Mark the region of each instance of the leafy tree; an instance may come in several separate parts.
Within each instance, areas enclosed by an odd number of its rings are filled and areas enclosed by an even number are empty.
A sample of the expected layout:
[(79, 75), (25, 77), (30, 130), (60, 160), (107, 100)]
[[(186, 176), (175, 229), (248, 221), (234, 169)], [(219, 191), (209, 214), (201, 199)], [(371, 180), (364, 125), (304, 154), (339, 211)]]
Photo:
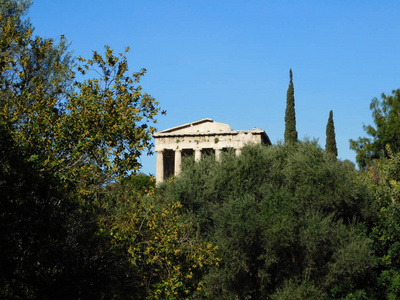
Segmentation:
[(314, 142), (303, 142), (295, 144), (287, 144), (268, 147), (249, 146), (244, 148), (238, 158), (233, 153), (222, 155), (220, 163), (210, 158), (204, 158), (196, 163), (188, 161), (179, 177), (172, 183), (164, 183), (159, 190), (166, 196), (181, 202), (187, 218), (195, 224), (199, 236), (211, 241), (218, 246), (218, 254), (222, 259), (220, 267), (212, 269), (204, 278), (208, 299), (266, 299), (270, 298), (281, 299), (293, 292), (299, 298), (344, 298), (352, 293), (373, 295), (373, 276), (371, 272), (375, 265), (371, 239), (367, 237), (364, 224), (371, 224), (373, 215), (370, 206), (371, 197), (366, 191), (365, 185), (358, 182), (354, 168), (347, 163), (335, 162)]
[[(52, 39), (48, 39), (40, 37), (33, 37), (33, 28), (26, 16), (31, 1), (27, 0), (15, 1), (17, 0), (4, 0), (0, 2), (0, 47), (1, 51), (0, 64), (0, 70), (1, 98), (3, 107), (8, 110), (9, 116), (20, 120), (20, 122), (27, 120), (23, 106), (27, 106), (36, 105), (40, 95), (42, 101), (51, 101), (51, 98), (64, 98), (66, 92), (71, 82), (70, 77), (70, 68), (72, 64), (71, 55), (67, 51), (67, 43), (63, 35), (57, 43)], [(15, 98), (19, 99), (19, 106), (11, 105), (12, 101), (17, 101)], [(8, 100), (9, 96), (14, 99)]]
[[(69, 90), (71, 82), (70, 70), (72, 63), (70, 55), (67, 51), (67, 41), (62, 37), (56, 45), (54, 39), (47, 39), (39, 37), (33, 37), (33, 27), (25, 16), (30, 5), (30, 1), (21, 1), (8, 0), (0, 2), (0, 54), (0, 105), (1, 117), (7, 122), (3, 124), (13, 133), (13, 137), (17, 142), (36, 150), (41, 143), (34, 144), (50, 138), (54, 126), (52, 124), (56, 121), (58, 114), (58, 109)], [(31, 140), (32, 135), (37, 139)]]
[(375, 98), (371, 101), (370, 108), (372, 111), (372, 115), (375, 126), (370, 125), (366, 126), (364, 124), (363, 128), (369, 137), (361, 137), (356, 140), (350, 140), (350, 148), (356, 151), (357, 154), (356, 159), (361, 168), (365, 168), (371, 164), (373, 160), (389, 156), (386, 150), (386, 145), (389, 145), (393, 152), (396, 153), (400, 152), (400, 89), (392, 90), (392, 95), (381, 94), (381, 100)]
[(67, 183), (80, 183), (79, 188), (82, 193), (88, 193), (94, 187), (129, 175), (140, 167), (138, 160), (143, 151), (151, 152), (151, 134), (156, 129), (150, 125), (156, 122), (155, 117), (160, 110), (154, 98), (143, 92), (139, 82), (146, 69), (128, 75), (128, 63), (125, 55), (128, 49), (116, 56), (107, 45), (104, 56), (94, 51), (91, 59), (78, 58), (82, 65), (77, 67), (77, 71), (84, 76), (91, 72), (95, 73), (95, 78), (89, 78), (81, 82), (76, 81), (74, 66), (68, 53), (65, 39), (62, 37), (57, 45), (52, 39), (32, 38), (33, 30), (28, 20), (22, 20), (31, 2), (8, 0), (1, 3), (1, 32), (0, 83), (2, 87), (0, 91), (0, 115), (16, 143), (23, 146), (30, 160), (60, 177)]
[(333, 111), (331, 110), (329, 114), (328, 122), (326, 128), (326, 143), (325, 148), (328, 154), (335, 158), (337, 157), (338, 153), (336, 142), (335, 134), (335, 130), (333, 118)]
[[(123, 53), (115, 56), (112, 50), (106, 45), (106, 52), (104, 57), (94, 51), (92, 60), (79, 59), (86, 64), (78, 68), (83, 75), (94, 67), (100, 74), (100, 78), (89, 79), (81, 83), (75, 83), (78, 91), (73, 93), (66, 107), (67, 113), (62, 116), (62, 127), (65, 140), (62, 149), (68, 153), (68, 157), (61, 163), (74, 170), (78, 171), (83, 162), (87, 168), (92, 179), (96, 174), (100, 174), (107, 179), (114, 179), (123, 177), (133, 171), (137, 171), (140, 166), (138, 158), (145, 149), (151, 154), (151, 135), (156, 129), (148, 124), (156, 122), (155, 117), (159, 111), (158, 104), (150, 95), (142, 92), (141, 86), (137, 84), (145, 73), (145, 68), (131, 76), (127, 74), (128, 67), (126, 57)], [(125, 52), (129, 51), (128, 47)]]
[(374, 242), (374, 249), (379, 259), (379, 265), (377, 269), (377, 276), (379, 284), (376, 289), (379, 293), (379, 299), (398, 299), (400, 296), (400, 203), (400, 153), (393, 153), (388, 145), (386, 151), (388, 154), (388, 158), (382, 158), (378, 160), (362, 174), (359, 176), (368, 183), (368, 186), (375, 196), (373, 207), (376, 210), (377, 218), (373, 225), (372, 230), (370, 235)]
[(102, 202), (103, 215), (100, 232), (104, 235), (109, 236), (111, 240), (112, 249), (126, 258), (130, 266), (129, 278), (124, 280), (125, 285), (134, 287), (134, 290), (130, 289), (130, 293), (119, 294), (122, 298), (137, 299), (190, 299), (194, 293), (200, 293), (203, 289), (202, 275), (207, 271), (210, 266), (219, 264), (220, 259), (215, 255), (216, 247), (208, 242), (203, 242), (195, 238), (195, 233), (191, 223), (180, 218), (181, 204), (176, 201), (156, 195), (154, 189), (145, 195), (133, 189), (130, 181), (123, 184), (114, 184), (109, 190)]
[(294, 93), (293, 78), (293, 74), (291, 68), (290, 70), (290, 79), (289, 86), (287, 92), (286, 106), (285, 117), (285, 130), (284, 137), (285, 143), (293, 143), (297, 142), (298, 136), (296, 129), (295, 105)]
[(96, 216), (82, 210), (71, 196), (71, 187), (67, 189), (57, 178), (32, 163), (27, 161), (20, 146), (15, 144), (4, 126), (0, 126), (0, 245), (0, 298), (7, 299), (67, 299), (111, 297), (120, 286), (120, 282), (124, 279), (124, 265), (120, 257), (108, 251), (108, 241), (96, 234), (98, 230)]

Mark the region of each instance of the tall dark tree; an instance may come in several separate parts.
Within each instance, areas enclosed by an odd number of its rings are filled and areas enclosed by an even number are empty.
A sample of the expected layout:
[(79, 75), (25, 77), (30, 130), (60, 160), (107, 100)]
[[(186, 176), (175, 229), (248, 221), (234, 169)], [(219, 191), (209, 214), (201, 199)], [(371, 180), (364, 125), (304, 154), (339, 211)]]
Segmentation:
[(326, 143), (325, 148), (327, 153), (333, 157), (337, 158), (338, 153), (335, 135), (335, 130), (333, 118), (333, 111), (331, 110), (329, 114), (328, 122), (326, 128)]
[(295, 104), (294, 94), (293, 79), (293, 74), (291, 68), (290, 71), (290, 81), (289, 86), (287, 92), (287, 98), (285, 116), (285, 130), (284, 137), (285, 143), (293, 143), (297, 142), (298, 138), (298, 134), (296, 130)]

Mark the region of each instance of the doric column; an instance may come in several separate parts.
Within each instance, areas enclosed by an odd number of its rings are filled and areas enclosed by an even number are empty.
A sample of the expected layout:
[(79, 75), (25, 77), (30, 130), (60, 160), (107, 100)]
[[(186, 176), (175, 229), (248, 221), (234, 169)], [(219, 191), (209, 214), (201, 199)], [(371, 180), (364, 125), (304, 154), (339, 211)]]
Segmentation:
[(241, 148), (236, 148), (235, 151), (236, 156), (242, 155), (241, 154)]
[(199, 161), (201, 158), (201, 149), (195, 149), (195, 161)]
[(216, 161), (220, 161), (221, 150), (223, 149), (214, 149), (215, 151), (215, 157)]
[(156, 183), (161, 183), (164, 179), (164, 163), (163, 150), (159, 151), (156, 151), (157, 155), (156, 170)]
[(180, 174), (181, 170), (181, 157), (182, 150), (180, 149), (176, 149), (175, 152), (174, 170), (174, 176), (176, 176)]

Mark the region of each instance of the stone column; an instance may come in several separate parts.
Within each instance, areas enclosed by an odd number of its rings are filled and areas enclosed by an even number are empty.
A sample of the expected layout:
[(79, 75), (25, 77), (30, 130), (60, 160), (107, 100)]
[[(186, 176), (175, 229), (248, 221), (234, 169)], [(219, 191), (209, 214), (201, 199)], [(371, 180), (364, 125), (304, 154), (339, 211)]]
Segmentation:
[(162, 182), (164, 178), (164, 161), (163, 152), (162, 150), (160, 151), (156, 151), (157, 155), (156, 168), (156, 183), (160, 183)]
[(236, 156), (242, 155), (241, 154), (241, 148), (236, 148), (235, 151)]
[(216, 161), (220, 161), (220, 157), (222, 149), (214, 149), (215, 151), (215, 155)]
[(176, 176), (180, 174), (181, 170), (181, 164), (182, 150), (180, 149), (176, 149), (175, 152), (174, 170), (174, 176)]
[(201, 149), (195, 149), (195, 161), (199, 161), (201, 158)]

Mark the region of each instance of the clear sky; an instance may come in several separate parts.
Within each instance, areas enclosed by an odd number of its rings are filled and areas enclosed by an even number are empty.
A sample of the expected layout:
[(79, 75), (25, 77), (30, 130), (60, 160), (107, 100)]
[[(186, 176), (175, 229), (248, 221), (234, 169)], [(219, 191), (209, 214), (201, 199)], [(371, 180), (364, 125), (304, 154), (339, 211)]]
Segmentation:
[[(365, 135), (362, 126), (373, 122), (369, 108), (370, 100), (400, 87), (400, 1), (373, 1), (367, 0), (337, 1), (251, 0), (246, 1), (224, 0), (79, 0), (36, 0), (30, 10), (29, 16), (37, 34), (46, 37), (58, 38), (63, 34), (71, 43), (70, 49), (77, 56), (90, 57), (92, 50), (102, 51), (105, 44), (109, 45), (117, 52), (122, 52), (126, 46), (130, 46), (129, 65), (132, 72), (144, 67), (148, 70), (141, 84), (144, 91), (155, 97), (168, 115), (158, 117), (157, 129), (161, 130), (205, 118), (228, 124), (235, 130), (248, 130), (254, 127), (264, 129), (274, 144), (283, 139), (284, 131), (284, 115), (290, 67), (293, 71), (296, 107), (297, 129), (300, 138), (318, 138), (320, 146), (325, 147), (325, 133), (329, 112), (333, 110), (339, 158), (355, 161), (355, 152), (349, 149), (349, 139)], [(142, 172), (155, 174), (155, 156), (149, 157), (144, 156), (141, 160), (143, 165)]]

